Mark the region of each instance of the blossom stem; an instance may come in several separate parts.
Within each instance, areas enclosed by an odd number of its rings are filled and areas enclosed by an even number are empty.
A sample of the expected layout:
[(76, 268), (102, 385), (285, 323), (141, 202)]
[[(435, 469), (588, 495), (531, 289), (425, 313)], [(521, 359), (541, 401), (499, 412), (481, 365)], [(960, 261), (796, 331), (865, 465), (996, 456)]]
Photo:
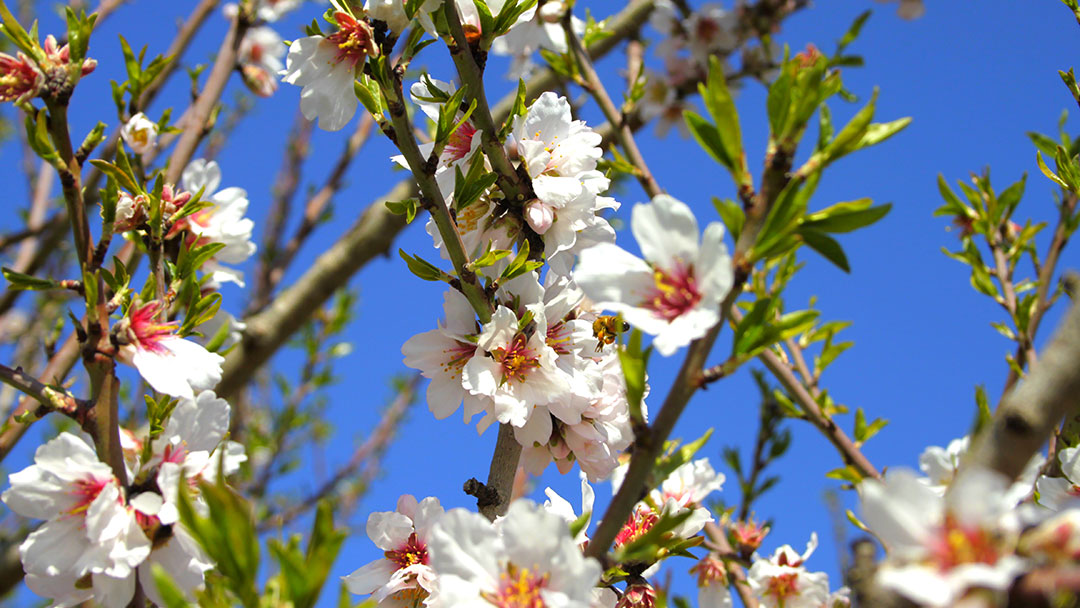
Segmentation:
[[(746, 608), (757, 608), (760, 603), (747, 582), (745, 573), (741, 565), (732, 561), (725, 560), (724, 564), (730, 578), (730, 582)], [(708, 522), (705, 527), (709, 544), (719, 555), (732, 555), (734, 551), (727, 539), (725, 532), (720, 526), (713, 522)]]
[(491, 320), (492, 306), (476, 275), (470, 268), (470, 262), (459, 233), (433, 174), (426, 170), (426, 161), (421, 154), (406, 112), (400, 75), (388, 73), (389, 68), (377, 77), (387, 102), (396, 145), (402, 153), (418, 184), (424, 205), (432, 215), (460, 282), (460, 289), (474, 309), (481, 323), (486, 323)]
[(524, 180), (511, 163), (502, 142), (498, 139), (498, 129), (495, 124), (485, 93), (482, 72), (474, 57), (459, 16), (455, 2), (443, 2), (443, 9), (453, 39), (446, 41), (463, 86), (467, 88), (466, 96), (476, 102), (476, 107), (471, 116), (471, 120), (482, 133), (481, 140), (482, 148), (498, 177), (497, 183), (507, 200), (521, 207), (533, 197), (531, 182)]
[(650, 198), (664, 193), (649, 168), (637, 145), (631, 128), (622, 112), (616, 108), (605, 88), (585, 48), (573, 29), (570, 11), (566, 11), (562, 19), (562, 26), (565, 33), (570, 51), (574, 57), (583, 80), (580, 84), (589, 92), (614, 130), (619, 144), (623, 149), (630, 163), (635, 166), (637, 179)]

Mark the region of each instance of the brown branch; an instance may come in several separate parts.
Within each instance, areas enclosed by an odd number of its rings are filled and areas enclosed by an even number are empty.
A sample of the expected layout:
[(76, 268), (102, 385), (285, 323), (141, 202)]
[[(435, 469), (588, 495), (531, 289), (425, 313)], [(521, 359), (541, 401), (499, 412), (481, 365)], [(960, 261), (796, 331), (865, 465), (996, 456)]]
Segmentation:
[[(745, 573), (740, 565), (730, 560), (724, 561), (729, 577), (729, 582), (741, 599), (745, 608), (757, 608), (759, 603), (747, 581)], [(735, 552), (728, 541), (725, 531), (714, 522), (708, 522), (705, 527), (707, 543), (713, 550), (722, 555), (730, 555)]]
[(350, 138), (321, 189), (307, 201), (301, 223), (294, 234), (269, 267), (267, 281), (267, 291), (263, 294), (264, 300), (253, 300), (252, 310), (257, 311), (265, 308), (272, 291), (282, 280), (285, 272), (294, 260), (301, 247), (317, 225), (333, 198), (342, 187), (346, 172), (369, 138), (374, 122), (370, 114), (365, 114)]
[(318, 488), (299, 502), (277, 513), (272, 511), (256, 526), (259, 533), (286, 526), (297, 517), (314, 507), (321, 500), (334, 494), (342, 484), (355, 475), (364, 467), (364, 478), (370, 480), (378, 469), (378, 462), (392, 440), (407, 410), (415, 401), (421, 375), (414, 374), (383, 414), (378, 424), (364, 443), (356, 449), (348, 462)]
[(256, 273), (256, 283), (249, 308), (249, 314), (262, 308), (269, 298), (272, 288), (270, 276), (273, 264), (279, 254), (280, 244), (295, 194), (301, 180), (303, 162), (310, 150), (310, 140), (314, 125), (312, 121), (306, 119), (301, 112), (297, 112), (293, 127), (290, 132), (282, 164), (272, 189), (273, 197), (267, 216), (258, 269)]
[(649, 197), (655, 197), (663, 192), (648, 166), (636, 143), (632, 129), (626, 121), (625, 115), (615, 106), (596, 71), (587, 51), (573, 29), (571, 12), (567, 11), (562, 20), (563, 29), (566, 36), (570, 50), (576, 61), (583, 80), (582, 85), (594, 99), (609, 123), (615, 127), (616, 137), (628, 160), (636, 168), (636, 177)]
[[(993, 420), (976, 438), (962, 468), (983, 467), (998, 471), (1011, 479), (1016, 478), (1033, 455), (1043, 444), (1064, 416), (1080, 410), (1080, 300), (1077, 300), (1066, 314), (1052, 342), (1045, 348), (1038, 365), (1029, 372), (1023, 382), (1003, 398), (995, 412)], [(1073, 275), (1066, 279), (1074, 283), (1080, 280)]]
[(229, 30), (218, 51), (217, 57), (202, 91), (187, 113), (183, 131), (170, 156), (166, 182), (174, 184), (178, 182), (184, 169), (193, 157), (197, 147), (207, 132), (207, 123), (214, 108), (217, 104), (237, 64), (238, 51), (243, 38), (250, 24), (242, 18), (242, 13), (233, 19)]

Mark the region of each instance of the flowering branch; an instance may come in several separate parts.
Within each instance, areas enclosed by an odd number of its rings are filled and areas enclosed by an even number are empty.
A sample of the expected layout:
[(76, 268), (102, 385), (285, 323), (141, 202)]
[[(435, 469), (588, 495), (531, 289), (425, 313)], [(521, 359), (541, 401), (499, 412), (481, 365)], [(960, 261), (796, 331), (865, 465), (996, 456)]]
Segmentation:
[[(757, 608), (760, 604), (746, 580), (746, 575), (741, 565), (731, 560), (724, 561), (730, 579), (730, 583), (735, 589), (743, 603), (745, 608)], [(721, 555), (733, 555), (734, 551), (727, 539), (725, 531), (714, 522), (708, 522), (705, 526), (708, 542), (712, 549)]]
[(471, 116), (476, 126), (482, 133), (482, 148), (498, 177), (498, 186), (508, 200), (523, 206), (531, 197), (531, 182), (521, 177), (510, 162), (508, 155), (497, 135), (498, 131), (488, 104), (483, 83), (483, 73), (475, 58), (474, 53), (466, 37), (455, 2), (443, 2), (443, 9), (453, 38), (446, 41), (466, 93), (467, 97), (477, 104)]

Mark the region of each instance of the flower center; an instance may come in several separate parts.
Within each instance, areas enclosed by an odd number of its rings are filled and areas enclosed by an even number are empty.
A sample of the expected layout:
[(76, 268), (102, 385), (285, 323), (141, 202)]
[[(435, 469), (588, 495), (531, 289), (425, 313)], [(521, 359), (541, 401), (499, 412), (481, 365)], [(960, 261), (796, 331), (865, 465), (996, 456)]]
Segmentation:
[(507, 564), (506, 571), (500, 575), (499, 588), (495, 593), (482, 592), (482, 597), (491, 604), (499, 608), (546, 608), (546, 604), (541, 595), (541, 591), (547, 584), (549, 576), (547, 574), (541, 575), (526, 568), (519, 568), (512, 564)]
[(566, 328), (564, 322), (560, 321), (548, 327), (546, 338), (547, 345), (553, 349), (557, 354), (562, 355), (570, 354), (569, 346), (572, 335)]
[(503, 374), (503, 381), (516, 380), (523, 383), (530, 371), (539, 367), (538, 357), (528, 348), (528, 341), (524, 334), (517, 333), (507, 348), (496, 349), (493, 353), (495, 359), (501, 363)]
[(426, 545), (419, 539), (414, 531), (409, 537), (405, 543), (395, 550), (385, 552), (385, 557), (396, 565), (396, 569), (401, 569), (418, 564), (423, 565), (427, 565), (429, 561), (428, 551)]
[(112, 480), (104, 479), (85, 478), (76, 481), (70, 494), (76, 498), (76, 504), (67, 512), (72, 515), (80, 515), (85, 514), (89, 507), (102, 491)]
[(178, 323), (174, 322), (161, 323), (156, 320), (157, 313), (161, 306), (161, 302), (153, 301), (132, 311), (130, 315), (130, 336), (139, 349), (161, 354), (169, 352), (160, 342), (167, 337), (174, 336)]
[(797, 595), (798, 589), (797, 572), (791, 572), (774, 576), (769, 579), (767, 588), (763, 594), (773, 596), (779, 602)]
[(942, 528), (940, 536), (933, 547), (934, 561), (944, 571), (962, 564), (978, 563), (995, 564), (999, 556), (992, 535), (985, 530), (977, 527), (965, 527), (960, 525), (952, 518), (946, 518), (945, 524)]
[(466, 121), (457, 128), (450, 136), (449, 140), (444, 149), (443, 155), (447, 165), (448, 163), (465, 158), (471, 150), (473, 137), (476, 132), (476, 128), (470, 122)]
[(326, 38), (338, 47), (336, 59), (338, 63), (347, 62), (354, 67), (363, 61), (366, 55), (375, 53), (376, 49), (372, 39), (370, 27), (364, 22), (355, 20), (352, 16), (342, 12), (335, 13), (335, 19), (340, 29)]
[(620, 547), (625, 545), (640, 537), (651, 529), (660, 518), (655, 511), (650, 508), (636, 509), (628, 519), (616, 537), (615, 542), (615, 547)]
[(651, 309), (656, 315), (670, 322), (694, 308), (702, 300), (702, 295), (698, 289), (692, 266), (685, 266), (681, 261), (677, 261), (674, 268), (670, 272), (658, 267), (654, 268), (653, 276), (654, 280), (654, 286), (647, 294), (644, 307)]

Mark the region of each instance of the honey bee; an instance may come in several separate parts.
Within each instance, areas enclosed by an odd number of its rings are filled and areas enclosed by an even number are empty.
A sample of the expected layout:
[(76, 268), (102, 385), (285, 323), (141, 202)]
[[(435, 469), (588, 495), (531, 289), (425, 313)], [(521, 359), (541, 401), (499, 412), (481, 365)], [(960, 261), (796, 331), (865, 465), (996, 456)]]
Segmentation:
[(596, 352), (600, 352), (604, 346), (615, 342), (619, 334), (630, 329), (629, 324), (622, 321), (620, 317), (612, 315), (604, 315), (597, 318), (592, 325), (593, 333), (598, 341)]

